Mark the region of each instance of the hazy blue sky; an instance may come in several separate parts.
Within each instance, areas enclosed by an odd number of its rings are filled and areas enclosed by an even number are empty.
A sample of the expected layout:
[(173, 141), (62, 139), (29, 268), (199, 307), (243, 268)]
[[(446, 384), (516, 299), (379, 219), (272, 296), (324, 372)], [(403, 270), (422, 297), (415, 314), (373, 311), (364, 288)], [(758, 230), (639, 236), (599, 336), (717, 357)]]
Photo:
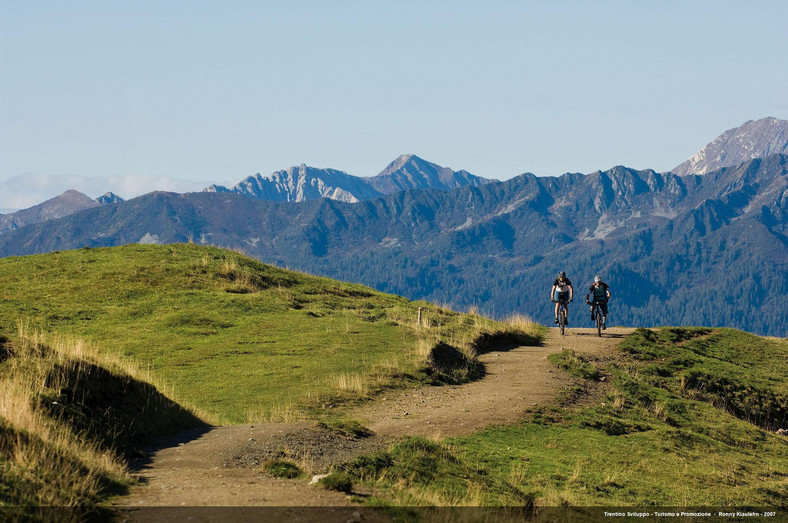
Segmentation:
[(155, 188), (178, 190), (199, 189), (210, 183), (232, 184), (255, 172), (268, 173), (299, 163), (340, 169), (356, 175), (375, 175), (400, 153), (412, 152), (432, 162), (501, 180), (529, 171), (544, 176), (606, 169), (618, 164), (663, 171), (674, 167), (725, 130), (764, 116), (788, 118), (788, 1), (614, 1), (554, 2), (500, 1), (185, 1), (70, 1), (0, 0), (0, 208), (28, 206), (73, 186), (94, 197), (111, 189), (127, 198)]

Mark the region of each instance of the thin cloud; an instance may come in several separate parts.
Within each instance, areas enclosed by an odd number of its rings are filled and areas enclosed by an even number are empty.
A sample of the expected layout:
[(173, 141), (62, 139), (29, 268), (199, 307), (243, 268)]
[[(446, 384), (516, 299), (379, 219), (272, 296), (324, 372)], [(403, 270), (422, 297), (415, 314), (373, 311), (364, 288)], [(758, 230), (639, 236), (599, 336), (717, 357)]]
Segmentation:
[(94, 198), (111, 191), (127, 200), (153, 191), (189, 192), (202, 190), (209, 183), (172, 178), (142, 175), (113, 176), (104, 178), (73, 175), (64, 176), (41, 173), (16, 176), (0, 182), (0, 209), (24, 209), (52, 198), (70, 189), (76, 190)]

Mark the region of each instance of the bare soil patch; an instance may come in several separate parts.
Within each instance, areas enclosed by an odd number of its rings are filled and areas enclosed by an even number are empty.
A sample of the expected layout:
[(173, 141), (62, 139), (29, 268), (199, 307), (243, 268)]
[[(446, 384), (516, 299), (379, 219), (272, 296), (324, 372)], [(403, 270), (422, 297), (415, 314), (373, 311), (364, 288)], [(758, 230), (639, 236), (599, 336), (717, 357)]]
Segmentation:
[[(310, 485), (305, 480), (285, 480), (272, 477), (261, 468), (263, 462), (284, 453), (302, 454), (307, 460), (312, 456), (318, 464), (347, 459), (363, 451), (363, 444), (350, 453), (347, 443), (335, 439), (343, 436), (318, 429), (314, 423), (267, 423), (250, 425), (213, 427), (188, 431), (177, 438), (165, 442), (148, 457), (133, 463), (142, 482), (141, 486), (133, 488), (130, 494), (116, 501), (115, 506), (120, 509), (122, 521), (177, 521), (189, 519), (200, 521), (298, 520), (303, 521), (376, 521), (381, 519), (374, 513), (360, 512), (358, 506), (345, 494)], [(259, 511), (240, 510), (239, 507), (269, 507)], [(199, 510), (194, 507), (221, 507)]]

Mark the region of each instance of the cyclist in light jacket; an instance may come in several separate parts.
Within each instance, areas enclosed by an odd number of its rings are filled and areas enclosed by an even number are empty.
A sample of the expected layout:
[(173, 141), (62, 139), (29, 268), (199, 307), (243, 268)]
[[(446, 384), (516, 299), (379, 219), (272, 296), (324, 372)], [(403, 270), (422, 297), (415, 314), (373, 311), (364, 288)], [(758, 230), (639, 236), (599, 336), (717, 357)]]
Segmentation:
[(573, 301), (573, 290), (571, 282), (566, 276), (565, 271), (560, 271), (552, 286), (551, 293), (551, 300), (556, 302), (555, 311), (555, 323), (558, 324), (558, 314), (559, 302), (564, 302), (566, 310), (566, 325), (569, 325), (569, 315), (568, 302)]
[(607, 304), (610, 298), (611, 294), (609, 290), (609, 286), (604, 282), (602, 280), (601, 276), (595, 275), (594, 282), (589, 289), (589, 294), (587, 294), (586, 299), (587, 303), (591, 306), (591, 319), (594, 320), (593, 314), (594, 302), (598, 302), (603, 316), (602, 324), (602, 328), (606, 330), (606, 318), (608, 310)]

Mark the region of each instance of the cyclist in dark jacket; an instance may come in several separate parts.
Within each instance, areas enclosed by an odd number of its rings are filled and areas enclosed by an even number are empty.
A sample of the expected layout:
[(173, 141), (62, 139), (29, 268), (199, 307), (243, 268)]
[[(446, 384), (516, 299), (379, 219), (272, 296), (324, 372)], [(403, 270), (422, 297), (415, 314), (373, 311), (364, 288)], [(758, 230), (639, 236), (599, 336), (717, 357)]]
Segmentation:
[(555, 312), (555, 323), (558, 324), (558, 314), (559, 302), (564, 302), (566, 310), (566, 325), (569, 325), (569, 317), (568, 302), (573, 301), (573, 290), (571, 282), (566, 276), (565, 271), (560, 271), (557, 278), (555, 280), (551, 290), (551, 300), (556, 301)]
[(608, 310), (607, 303), (610, 298), (611, 294), (609, 290), (609, 286), (604, 282), (602, 280), (601, 276), (595, 275), (594, 282), (589, 289), (589, 293), (586, 297), (586, 301), (591, 307), (591, 319), (594, 320), (593, 314), (594, 304), (595, 302), (599, 303), (600, 308), (602, 312), (603, 318), (602, 328), (606, 330), (606, 318)]

